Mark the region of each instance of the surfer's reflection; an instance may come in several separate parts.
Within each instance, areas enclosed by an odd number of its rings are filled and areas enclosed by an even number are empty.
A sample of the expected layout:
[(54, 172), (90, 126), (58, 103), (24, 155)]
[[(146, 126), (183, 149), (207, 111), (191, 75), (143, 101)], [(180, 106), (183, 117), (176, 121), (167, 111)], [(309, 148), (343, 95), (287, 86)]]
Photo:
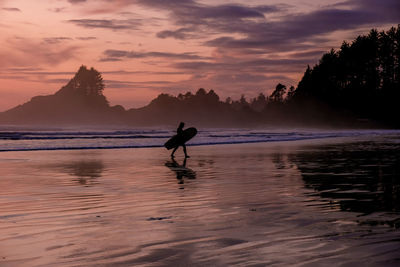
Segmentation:
[(186, 167), (187, 159), (185, 158), (182, 165), (179, 164), (176, 160), (172, 158), (171, 161), (167, 161), (165, 164), (166, 168), (167, 167), (176, 173), (176, 176), (179, 181), (180, 185), (184, 183), (183, 178), (194, 179), (196, 178), (196, 173), (195, 171), (191, 169)]

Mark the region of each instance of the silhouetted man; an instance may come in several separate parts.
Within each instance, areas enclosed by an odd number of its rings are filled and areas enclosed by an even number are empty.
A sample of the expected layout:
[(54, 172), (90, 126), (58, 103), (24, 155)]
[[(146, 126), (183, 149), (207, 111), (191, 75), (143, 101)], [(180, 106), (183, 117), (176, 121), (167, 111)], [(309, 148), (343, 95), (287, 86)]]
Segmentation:
[(189, 158), (189, 156), (187, 154), (185, 143), (183, 139), (183, 130), (184, 124), (182, 121), (179, 125), (179, 127), (177, 129), (177, 136), (178, 140), (177, 145), (173, 150), (171, 154), (171, 158), (174, 158), (174, 154), (177, 149), (181, 146), (183, 147), (184, 155), (185, 153), (185, 158)]

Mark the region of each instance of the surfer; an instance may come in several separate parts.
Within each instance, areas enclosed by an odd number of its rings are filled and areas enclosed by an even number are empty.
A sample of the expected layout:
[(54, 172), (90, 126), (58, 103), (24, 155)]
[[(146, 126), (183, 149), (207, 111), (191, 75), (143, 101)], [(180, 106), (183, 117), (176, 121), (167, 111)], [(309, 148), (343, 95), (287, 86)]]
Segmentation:
[(177, 134), (171, 137), (164, 145), (168, 150), (173, 149), (173, 150), (171, 154), (171, 158), (174, 158), (174, 154), (179, 147), (180, 145), (181, 147), (182, 145), (185, 156), (185, 158), (190, 158), (187, 154), (186, 146), (185, 143), (192, 139), (197, 133), (197, 129), (193, 127), (190, 127), (184, 130), (183, 131), (184, 124), (182, 121), (177, 129)]
[(185, 143), (183, 133), (184, 122), (182, 122), (179, 125), (178, 129), (177, 127), (177, 139), (178, 141), (176, 145), (171, 154), (171, 158), (174, 158), (174, 154), (177, 149), (181, 146), (183, 147), (184, 155), (185, 153), (185, 158), (189, 158), (190, 156), (187, 155), (187, 152)]

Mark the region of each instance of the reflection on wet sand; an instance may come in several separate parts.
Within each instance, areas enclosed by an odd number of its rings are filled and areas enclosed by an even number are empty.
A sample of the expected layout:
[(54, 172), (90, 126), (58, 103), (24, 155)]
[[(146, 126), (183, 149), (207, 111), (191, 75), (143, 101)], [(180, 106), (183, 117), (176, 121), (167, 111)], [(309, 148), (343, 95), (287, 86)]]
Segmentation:
[[(329, 200), (328, 205), (336, 205), (343, 211), (350, 211), (368, 215), (377, 212), (400, 212), (400, 144), (395, 144), (385, 145), (368, 142), (359, 142), (345, 145), (327, 145), (315, 150), (305, 151), (301, 153), (294, 154), (290, 156), (291, 161), (295, 163), (300, 171), (306, 187), (315, 190), (321, 198)], [(384, 222), (400, 228), (400, 220), (398, 220)], [(371, 221), (370, 223), (379, 223)]]
[(83, 185), (88, 185), (95, 184), (96, 178), (100, 178), (104, 169), (104, 165), (102, 161), (98, 160), (83, 160), (85, 161), (80, 161), (68, 163), (59, 166), (60, 170), (72, 176), (76, 177), (78, 182)]
[(171, 158), (171, 161), (167, 161), (165, 164), (166, 168), (167, 167), (176, 173), (176, 178), (179, 180), (179, 184), (183, 184), (184, 182), (183, 178), (194, 179), (196, 178), (196, 173), (195, 171), (191, 169), (186, 167), (187, 161), (186, 157), (181, 165), (173, 158)]

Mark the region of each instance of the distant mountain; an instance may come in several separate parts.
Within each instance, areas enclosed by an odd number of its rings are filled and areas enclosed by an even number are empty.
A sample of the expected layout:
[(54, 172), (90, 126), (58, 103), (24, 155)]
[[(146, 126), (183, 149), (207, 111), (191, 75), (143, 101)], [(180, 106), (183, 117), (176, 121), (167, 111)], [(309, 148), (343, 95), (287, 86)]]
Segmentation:
[(104, 86), (103, 80), (100, 73), (93, 68), (89, 69), (82, 65), (73, 78), (63, 87), (53, 95), (40, 96), (36, 96), (26, 103), (18, 106), (0, 114), (0, 121), (4, 123), (33, 125), (37, 124), (46, 125), (86, 124), (100, 124), (112, 122), (122, 122), (125, 111), (122, 106), (118, 106), (110, 107), (108, 102), (103, 94)]

